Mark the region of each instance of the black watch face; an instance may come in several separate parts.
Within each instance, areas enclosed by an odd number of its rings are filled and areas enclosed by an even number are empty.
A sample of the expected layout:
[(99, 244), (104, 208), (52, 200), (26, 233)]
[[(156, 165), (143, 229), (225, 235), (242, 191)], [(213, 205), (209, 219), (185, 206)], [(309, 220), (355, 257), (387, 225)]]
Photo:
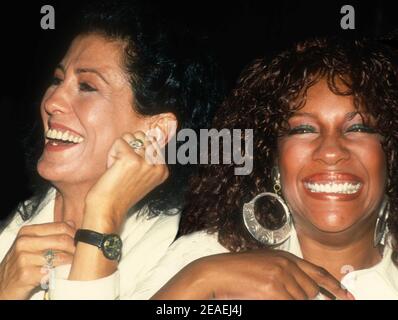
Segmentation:
[(120, 256), (121, 256), (122, 242), (119, 236), (117, 235), (108, 235), (104, 240), (102, 247), (103, 252), (106, 258), (107, 258), (111, 260), (119, 260)]

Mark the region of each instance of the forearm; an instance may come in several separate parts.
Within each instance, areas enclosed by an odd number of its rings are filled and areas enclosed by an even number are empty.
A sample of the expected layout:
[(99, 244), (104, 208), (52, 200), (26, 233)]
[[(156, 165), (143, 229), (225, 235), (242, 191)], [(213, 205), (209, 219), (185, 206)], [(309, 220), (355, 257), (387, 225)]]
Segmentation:
[(214, 298), (213, 285), (211, 274), (211, 272), (201, 260), (193, 262), (184, 268), (164, 285), (151, 299), (154, 300), (205, 300)]

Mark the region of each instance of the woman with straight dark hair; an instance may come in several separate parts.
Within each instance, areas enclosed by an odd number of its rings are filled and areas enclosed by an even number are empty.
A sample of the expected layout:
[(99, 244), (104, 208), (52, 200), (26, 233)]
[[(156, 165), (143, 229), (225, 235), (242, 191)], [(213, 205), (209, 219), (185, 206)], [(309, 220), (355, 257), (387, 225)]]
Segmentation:
[(206, 127), (222, 92), (214, 63), (202, 49), (200, 42), (191, 39), (186, 50), (178, 46), (186, 40), (165, 29), (160, 22), (160, 15), (126, 1), (96, 1), (79, 20), (78, 30), (66, 54), (55, 69), (53, 79), (42, 99), (40, 107), (42, 124), (37, 168), (42, 184), (35, 196), (21, 204), (0, 235), (0, 299), (125, 299), (131, 297), (137, 284), (159, 260), (176, 236), (184, 186), (190, 173), (191, 167), (147, 161), (146, 152), (151, 148), (160, 154), (179, 129), (190, 128), (194, 130)]

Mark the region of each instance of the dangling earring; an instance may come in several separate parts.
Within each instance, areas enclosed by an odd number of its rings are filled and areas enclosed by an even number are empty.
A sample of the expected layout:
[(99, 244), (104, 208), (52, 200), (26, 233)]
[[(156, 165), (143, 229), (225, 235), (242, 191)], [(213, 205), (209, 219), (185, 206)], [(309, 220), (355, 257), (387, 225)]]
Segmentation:
[(389, 203), (388, 198), (389, 197), (385, 196), (382, 203), (378, 216), (376, 223), (374, 235), (374, 247), (376, 247), (380, 244), (384, 245), (386, 236), (388, 232), (387, 219), (388, 221), (389, 213)]
[[(272, 170), (271, 174), (274, 184), (273, 188), (275, 193), (265, 192), (257, 195), (249, 202), (244, 204), (243, 209), (243, 218), (245, 226), (251, 235), (258, 241), (268, 246), (276, 246), (281, 244), (289, 238), (292, 230), (292, 221), (290, 211), (287, 205), (281, 196), (278, 194), (281, 189), (279, 168), (275, 167)], [(282, 206), (286, 217), (284, 225), (275, 230), (268, 229), (262, 226), (255, 217), (255, 204), (258, 199), (266, 196), (275, 198)]]

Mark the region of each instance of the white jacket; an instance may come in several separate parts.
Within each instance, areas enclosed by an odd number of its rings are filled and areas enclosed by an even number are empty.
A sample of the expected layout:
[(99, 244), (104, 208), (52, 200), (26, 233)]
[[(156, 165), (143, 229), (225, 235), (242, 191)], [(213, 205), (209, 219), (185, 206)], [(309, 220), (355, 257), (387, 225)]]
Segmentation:
[[(178, 229), (179, 215), (168, 216), (162, 215), (149, 219), (143, 214), (139, 215), (135, 214), (127, 219), (120, 236), (123, 242), (122, 256), (117, 271), (108, 277), (91, 281), (73, 281), (67, 280), (71, 265), (56, 267), (50, 285), (49, 283), (51, 299), (133, 299), (136, 286), (147, 276), (148, 271), (154, 267), (165, 253), (167, 249), (174, 239)], [(20, 227), (27, 225), (54, 222), (55, 189), (51, 189), (47, 195), (42, 208), (29, 221), (23, 221), (18, 212), (0, 234), (0, 261), (2, 261), (15, 240)], [(33, 300), (44, 298), (44, 290), (41, 289), (32, 296)]]

